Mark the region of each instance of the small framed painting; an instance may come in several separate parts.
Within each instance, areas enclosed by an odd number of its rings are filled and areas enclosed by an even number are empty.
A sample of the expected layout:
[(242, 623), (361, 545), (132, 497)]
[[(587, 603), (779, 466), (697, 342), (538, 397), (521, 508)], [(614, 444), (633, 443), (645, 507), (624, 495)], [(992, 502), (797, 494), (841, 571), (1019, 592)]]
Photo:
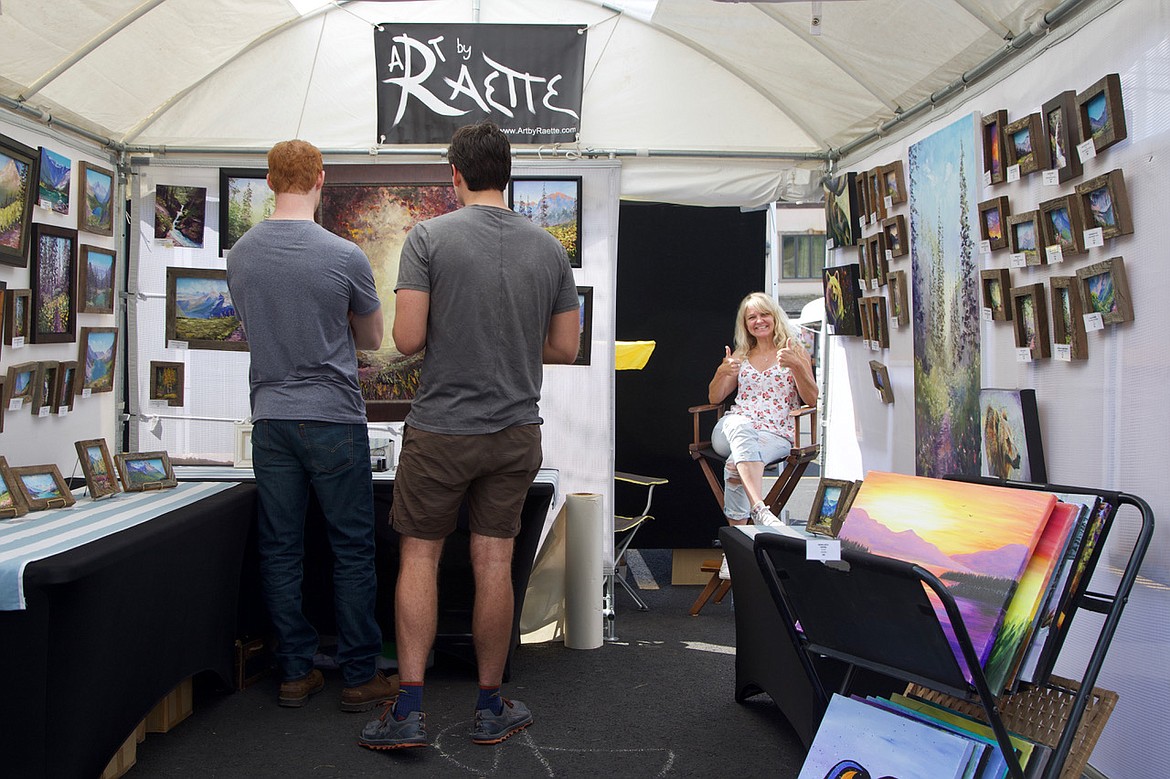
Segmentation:
[(1008, 298), (1011, 287), (1011, 283), (1009, 270), (1005, 268), (985, 269), (981, 271), (982, 304), (985, 309), (990, 309), (992, 321), (1010, 321), (1012, 317), (1012, 311)]
[(860, 334), (860, 326), (858, 308), (860, 270), (857, 263), (823, 269), (823, 281), (826, 324), (830, 327), (829, 334), (840, 336), (855, 336)]
[(169, 406), (184, 406), (185, 364), (181, 362), (161, 361), (151, 360), (149, 368), (150, 374), (149, 400), (165, 400)]
[(982, 240), (987, 241), (992, 252), (1008, 247), (1008, 238), (1006, 226), (1006, 220), (1010, 213), (1009, 201), (1006, 195), (979, 202), (980, 235)]
[(880, 295), (869, 298), (871, 325), (871, 340), (876, 343), (882, 348), (890, 347), (889, 332), (889, 323), (886, 299)]
[(253, 423), (235, 423), (235, 455), (233, 461), (233, 466), (239, 468), (252, 468), (252, 445)]
[(581, 198), (582, 177), (529, 178), (521, 177), (511, 179), (509, 202), (511, 208), (551, 234), (563, 245), (572, 268), (581, 268), (581, 223), (582, 219)]
[(63, 214), (69, 214), (72, 160), (43, 146), (40, 148), (37, 205), (48, 210)]
[(870, 288), (870, 284), (875, 272), (869, 260), (869, 250), (868, 239), (862, 237), (858, 242), (858, 257), (859, 279), (862, 290), (865, 291)]
[[(34, 361), (9, 366), (6, 381), (6, 392), (4, 403), (6, 410), (20, 410), (26, 402), (31, 403), (36, 390), (36, 379), (40, 364)], [(19, 399), (19, 406), (15, 403)]]
[(1134, 233), (1132, 217), (1123, 171), (1115, 168), (1109, 172), (1087, 180), (1076, 186), (1076, 195), (1080, 202), (1085, 229), (1101, 228), (1103, 239)]
[(31, 343), (73, 343), (76, 339), (77, 289), (77, 266), (78, 244), (76, 231), (45, 224), (36, 224), (30, 270), (32, 302), (32, 327), (29, 335)]
[(1093, 139), (1095, 151), (1099, 152), (1127, 138), (1127, 129), (1122, 98), (1119, 74), (1113, 73), (1107, 75), (1076, 97), (1078, 122), (1081, 136), (1085, 141)]
[(888, 218), (881, 223), (887, 251), (892, 259), (904, 256), (908, 253), (908, 237), (906, 226), (905, 215), (899, 214)]
[(1033, 210), (1024, 213), (1011, 215), (1007, 217), (1008, 232), (1012, 254), (1023, 254), (1027, 266), (1046, 265), (1046, 256), (1040, 248), (1039, 210)]
[(7, 391), (7, 376), (0, 373), (0, 433), (3, 432), (4, 419), (6, 408), (8, 402)]
[(115, 263), (115, 250), (84, 244), (80, 246), (80, 255), (78, 275), (78, 285), (79, 313), (109, 314), (114, 312)]
[(869, 201), (871, 216), (876, 216), (876, 219), (880, 221), (887, 217), (887, 211), (885, 203), (885, 184), (881, 166), (868, 171), (868, 181), (870, 189)]
[(858, 227), (857, 240), (861, 241), (862, 221), (868, 221), (871, 210), (870, 203), (870, 189), (868, 179), (868, 171), (860, 171), (855, 174), (855, 181), (857, 192), (858, 218)]
[(906, 270), (890, 271), (887, 278), (889, 298), (889, 314), (892, 323), (899, 327), (903, 327), (909, 324), (910, 306), (907, 292), (908, 288)]
[(5, 293), (4, 324), (4, 344), (13, 345), (15, 339), (22, 339), (16, 342), (24, 344), (28, 339), (31, 328), (31, 289), (7, 289)]
[(1044, 134), (1043, 123), (1040, 113), (1036, 112), (1008, 124), (1005, 129), (1005, 144), (1008, 166), (1018, 165), (1021, 177), (1049, 168), (1049, 145)]
[(1075, 276), (1050, 276), (1049, 280), (1051, 289), (1051, 312), (1053, 341), (1057, 346), (1069, 346), (1069, 358), (1075, 361), (1088, 358), (1087, 340), (1082, 305)]
[(1043, 284), (1036, 283), (1011, 289), (1013, 310), (1015, 342), (1017, 349), (1029, 349), (1033, 360), (1050, 357), (1050, 342), (1047, 304)]
[(78, 391), (88, 390), (92, 393), (109, 392), (113, 391), (114, 374), (117, 362), (117, 327), (83, 327), (78, 342)]
[(22, 492), (16, 485), (15, 479), (4, 456), (0, 454), (0, 519), (8, 519), (22, 516), (29, 511)]
[(61, 414), (63, 410), (67, 413), (72, 411), (74, 407), (75, 394), (78, 372), (77, 368), (78, 364), (74, 359), (69, 361), (60, 361), (58, 369), (58, 386), (56, 392), (56, 405), (52, 413)]
[(35, 511), (72, 506), (76, 501), (55, 464), (14, 467), (10, 469), (14, 482), (30, 511)]
[(869, 302), (870, 298), (863, 297), (858, 300), (858, 307), (860, 327), (860, 334), (863, 341), (868, 342), (872, 342), (873, 332), (872, 310)]
[(226, 254), (247, 230), (268, 218), (275, 209), (275, 195), (267, 183), (265, 169), (247, 169), (221, 168), (219, 172), (220, 185), (219, 194), (219, 247), (221, 256)]
[(591, 359), (593, 293), (593, 287), (577, 286), (579, 309), (579, 322), (580, 330), (578, 356), (572, 365), (591, 365)]
[(90, 498), (97, 499), (116, 493), (120, 490), (115, 464), (104, 439), (76, 441), (75, 446), (86, 482)]
[(79, 205), (80, 209), (78, 228), (84, 231), (107, 236), (113, 235), (113, 203), (114, 175), (110, 170), (82, 161), (80, 165), (79, 191), (81, 196)]
[(226, 277), (226, 270), (172, 267), (167, 267), (166, 327), (165, 342), (179, 341), (185, 343), (189, 349), (247, 351), (248, 347), (241, 320), (232, 303)]
[(873, 386), (878, 390), (881, 399), (884, 404), (892, 404), (894, 400), (887, 367), (886, 365), (878, 361), (870, 361), (869, 364)]
[(57, 406), (57, 399), (59, 363), (55, 361), (40, 361), (38, 365), (35, 382), (31, 411), (34, 416), (39, 416), (43, 408), (48, 408), (44, 413), (51, 413)]
[(869, 260), (871, 268), (871, 281), (876, 280), (879, 286), (885, 286), (887, 279), (889, 266), (886, 257), (886, 250), (887, 246), (884, 232), (879, 231), (867, 239)]
[(0, 262), (17, 267), (26, 267), (30, 241), (32, 209), (37, 196), (38, 168), (39, 156), (38, 151), (0, 133), (0, 171), (5, 172), (0, 178), (0, 202), (3, 226), (0, 230)]
[(1080, 201), (1075, 196), (1065, 195), (1041, 203), (1039, 207), (1042, 243), (1044, 247), (1060, 246), (1062, 256), (1084, 253), (1084, 227), (1080, 207)]
[(1076, 105), (1076, 92), (1067, 89), (1045, 103), (1041, 111), (1049, 147), (1050, 167), (1058, 171), (1060, 184), (1083, 175), (1083, 167), (1079, 155), (1076, 150), (1081, 141)]
[(154, 234), (156, 245), (183, 248), (203, 248), (206, 207), (206, 187), (157, 184), (156, 191), (154, 213), (155, 219)]
[(811, 533), (836, 537), (838, 531), (857, 491), (858, 483), (853, 481), (822, 478), (817, 487), (806, 529)]
[(115, 462), (125, 491), (132, 492), (175, 487), (177, 483), (168, 453), (164, 451), (137, 453), (123, 453), (116, 455)]
[(1103, 324), (1112, 324), (1133, 321), (1134, 314), (1123, 257), (1116, 257), (1078, 269), (1076, 273), (1079, 284), (1081, 303), (1084, 314), (1101, 314)]
[(879, 168), (879, 174), (881, 179), (883, 199), (890, 198), (890, 205), (905, 203), (907, 199), (907, 193), (902, 162), (900, 159)]
[(981, 125), (984, 178), (986, 183), (995, 184), (1003, 183), (1006, 179), (1007, 155), (1004, 138), (1004, 130), (1007, 123), (1007, 110), (1000, 110), (982, 116)]

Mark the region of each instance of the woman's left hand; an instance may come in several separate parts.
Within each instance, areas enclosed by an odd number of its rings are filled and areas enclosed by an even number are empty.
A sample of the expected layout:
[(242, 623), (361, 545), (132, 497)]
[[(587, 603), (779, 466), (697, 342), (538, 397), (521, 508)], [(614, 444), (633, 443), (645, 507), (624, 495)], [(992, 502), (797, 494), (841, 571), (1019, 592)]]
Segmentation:
[(780, 366), (792, 370), (796, 370), (809, 366), (809, 358), (800, 343), (794, 339), (787, 338), (784, 346), (778, 350), (777, 355), (778, 362)]

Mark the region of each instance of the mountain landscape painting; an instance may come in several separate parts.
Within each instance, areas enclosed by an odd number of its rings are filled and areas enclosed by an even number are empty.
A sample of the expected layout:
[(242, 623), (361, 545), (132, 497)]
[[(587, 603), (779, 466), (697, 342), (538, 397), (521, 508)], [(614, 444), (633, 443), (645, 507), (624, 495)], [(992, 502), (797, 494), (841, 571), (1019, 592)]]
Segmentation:
[(168, 474), (164, 463), (161, 458), (141, 459), (133, 459), (128, 458), (124, 459), (125, 470), (124, 474), (131, 486), (135, 487), (150, 483), (165, 481), (168, 479)]
[(36, 159), (26, 156), (23, 149), (14, 147), (10, 149), (5, 137), (0, 135), (0, 261), (13, 265), (24, 266), (29, 231), (36, 166)]
[(81, 165), (81, 175), (80, 186), (82, 202), (79, 220), (79, 229), (103, 235), (113, 235), (113, 189), (114, 181), (112, 172), (87, 163), (83, 161)]
[(81, 387), (95, 393), (112, 391), (116, 361), (117, 339), (117, 328), (109, 327), (82, 328), (79, 340), (79, 360), (84, 366)]
[(224, 270), (168, 267), (167, 272), (167, 341), (183, 341), (191, 349), (248, 350), (241, 319), (233, 305)]
[(90, 246), (81, 246), (82, 257), (79, 278), (81, 293), (79, 303), (79, 311), (83, 313), (113, 313), (115, 255), (113, 250)]
[(580, 241), (581, 217), (580, 193), (581, 189), (581, 177), (564, 178), (513, 179), (511, 187), (511, 206), (513, 210), (527, 217), (530, 221), (546, 230), (556, 238), (565, 249), (572, 267), (581, 268)]
[(44, 147), (41, 148), (39, 171), (38, 206), (63, 214), (69, 214), (70, 198), (71, 160)]

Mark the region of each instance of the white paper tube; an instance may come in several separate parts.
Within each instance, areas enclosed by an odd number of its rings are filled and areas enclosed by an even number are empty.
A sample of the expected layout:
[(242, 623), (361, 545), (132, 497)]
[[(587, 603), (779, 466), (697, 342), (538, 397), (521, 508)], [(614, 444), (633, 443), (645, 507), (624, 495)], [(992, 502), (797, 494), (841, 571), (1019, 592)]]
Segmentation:
[(597, 649), (603, 644), (603, 618), (602, 614), (603, 588), (603, 495), (591, 493), (571, 493), (566, 498), (565, 645), (572, 649)]

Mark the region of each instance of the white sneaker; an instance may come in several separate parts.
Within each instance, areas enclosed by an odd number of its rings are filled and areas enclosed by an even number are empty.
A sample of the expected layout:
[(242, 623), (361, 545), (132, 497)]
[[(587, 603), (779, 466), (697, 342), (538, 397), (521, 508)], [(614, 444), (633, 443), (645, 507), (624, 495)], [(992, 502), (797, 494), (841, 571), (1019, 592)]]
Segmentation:
[(751, 516), (752, 520), (755, 524), (770, 527), (775, 527), (784, 525), (769, 509), (765, 503), (761, 501), (754, 506), (751, 510)]
[(729, 581), (731, 578), (727, 559), (724, 554), (718, 575), (721, 580)]

